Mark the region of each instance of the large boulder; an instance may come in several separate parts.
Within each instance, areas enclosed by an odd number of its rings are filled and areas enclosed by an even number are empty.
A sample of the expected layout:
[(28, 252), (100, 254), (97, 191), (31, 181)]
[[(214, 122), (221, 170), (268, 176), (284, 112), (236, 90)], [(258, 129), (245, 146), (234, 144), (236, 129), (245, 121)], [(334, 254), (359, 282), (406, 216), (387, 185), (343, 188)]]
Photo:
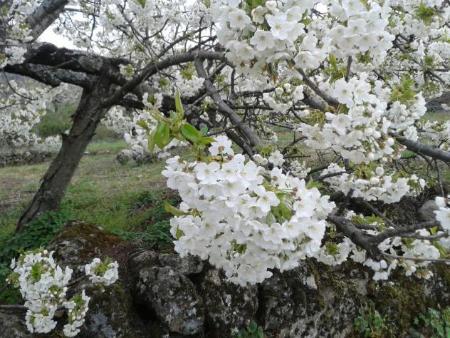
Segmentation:
[(247, 326), (255, 319), (258, 308), (258, 288), (255, 286), (244, 287), (238, 286), (226, 281), (222, 272), (211, 268), (205, 275), (203, 280), (200, 285), (202, 294), (204, 298), (205, 309), (207, 320), (207, 324), (210, 329), (210, 337), (229, 337), (235, 332)]
[(264, 331), (276, 331), (281, 329), (292, 322), (296, 305), (293, 298), (294, 294), (292, 289), (282, 274), (277, 273), (269, 279), (265, 280), (261, 285), (261, 303), (260, 310)]
[(163, 327), (162, 330), (166, 329), (170, 332), (188, 336), (202, 334), (204, 327), (204, 311), (203, 302), (194, 284), (187, 276), (197, 274), (201, 272), (204, 264), (190, 256), (183, 260), (179, 256), (172, 254), (161, 254), (151, 251), (144, 251), (130, 257), (129, 269), (133, 278), (134, 292), (136, 302), (154, 314), (161, 322)]
[(9, 338), (31, 338), (34, 336), (27, 331), (24, 320), (25, 315), (25, 311), (13, 311), (5, 310), (0, 309), (0, 337)]
[(89, 287), (89, 283), (82, 281), (73, 286), (73, 293), (85, 288), (91, 298), (85, 323), (81, 332), (77, 337), (84, 338), (139, 338), (152, 337), (148, 324), (142, 320), (137, 309), (133, 306), (133, 301), (129, 287), (126, 259), (132, 247), (129, 243), (123, 241), (118, 237), (107, 233), (102, 229), (94, 225), (81, 222), (70, 222), (63, 230), (50, 244), (48, 250), (55, 250), (55, 258), (63, 265), (67, 265), (74, 269), (74, 279), (81, 275), (84, 265), (92, 261), (94, 257), (104, 258), (108, 257), (119, 262), (119, 280), (103, 292), (96, 288)]

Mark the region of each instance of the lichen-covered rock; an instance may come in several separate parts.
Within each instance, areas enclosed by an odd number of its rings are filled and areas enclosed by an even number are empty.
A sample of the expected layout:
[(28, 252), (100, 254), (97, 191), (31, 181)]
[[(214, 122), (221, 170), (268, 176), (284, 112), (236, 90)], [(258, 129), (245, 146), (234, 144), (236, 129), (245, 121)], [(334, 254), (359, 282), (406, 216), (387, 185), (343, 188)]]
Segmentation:
[(295, 270), (283, 273), (284, 282), (291, 288), (293, 305), (293, 314), (289, 321), (285, 322), (283, 326), (278, 332), (274, 332), (274, 337), (346, 337), (352, 332), (355, 318), (358, 312), (359, 297), (359, 293), (353, 289), (353, 285), (357, 283), (359, 277), (351, 278), (348, 273), (346, 276), (329, 271), (333, 277), (332, 282), (321, 278), (316, 278), (314, 285), (308, 282), (308, 278), (320, 277), (319, 273), (313, 269), (309, 268), (305, 265), (302, 265)]
[(183, 258), (176, 254), (171, 254), (163, 253), (159, 255), (159, 261), (162, 266), (169, 266), (176, 271), (182, 274), (187, 275), (192, 275), (201, 273), (204, 267), (204, 263), (197, 257), (192, 256), (188, 256)]
[(204, 326), (204, 319), (203, 302), (194, 285), (186, 276), (174, 270), (168, 266), (162, 267), (152, 266), (140, 269), (135, 291), (138, 302), (154, 312), (161, 322), (167, 326), (170, 332), (179, 333), (185, 335), (192, 335), (202, 333)]
[(31, 338), (34, 336), (28, 332), (25, 325), (24, 320), (25, 312), (16, 313), (0, 310), (0, 337), (9, 338)]
[(119, 280), (103, 292), (95, 288), (89, 287), (90, 283), (82, 280), (74, 286), (72, 292), (78, 292), (87, 287), (87, 293), (91, 298), (85, 323), (81, 332), (77, 337), (84, 338), (147, 338), (154, 337), (147, 328), (147, 324), (140, 318), (137, 310), (134, 306), (132, 295), (129, 289), (126, 268), (126, 259), (129, 249), (124, 241), (116, 236), (107, 233), (97, 226), (81, 222), (70, 222), (52, 242), (47, 249), (55, 251), (55, 257), (59, 263), (73, 268), (75, 272), (74, 279), (81, 275), (84, 265), (96, 257), (104, 258), (109, 257), (119, 262)]
[(6, 152), (0, 150), (0, 168), (8, 166), (34, 164), (43, 162), (49, 160), (53, 157), (55, 153), (43, 151), (30, 151), (16, 150), (13, 152)]
[(233, 284), (226, 281), (222, 273), (217, 270), (209, 270), (206, 274), (200, 286), (204, 301), (206, 317), (208, 325), (211, 329), (211, 337), (230, 337), (234, 331), (244, 328), (255, 319), (258, 307), (258, 290), (256, 286), (242, 287)]
[(119, 237), (106, 233), (102, 228), (88, 223), (74, 221), (68, 223), (63, 230), (49, 245), (48, 249), (55, 252), (55, 258), (64, 263), (63, 264), (72, 268), (76, 268), (91, 261), (95, 257), (104, 257), (110, 255), (112, 250), (117, 247), (123, 242)]
[(197, 257), (189, 256), (181, 258), (179, 255), (171, 253), (160, 253), (150, 250), (141, 250), (130, 255), (128, 263), (129, 269), (136, 279), (139, 271), (143, 268), (154, 266), (165, 267), (163, 266), (168, 266), (179, 273), (186, 275), (193, 275), (201, 273), (204, 267), (204, 263)]
[(105, 292), (101, 292), (97, 289), (87, 287), (88, 293), (91, 297), (89, 305), (89, 310), (81, 332), (77, 337), (80, 338), (89, 338), (93, 337), (100, 338), (150, 338), (154, 337), (148, 329), (149, 327), (139, 316), (134, 306), (132, 297), (130, 293), (120, 280), (106, 289)]
[[(416, 317), (431, 308), (442, 309), (450, 304), (450, 268), (444, 264), (437, 264), (433, 267), (434, 275), (427, 281), (405, 276), (401, 271), (394, 272), (389, 282), (372, 281), (370, 277), (371, 270), (350, 262), (334, 267), (328, 267), (314, 261), (303, 262), (297, 269), (281, 273), (274, 271), (274, 275), (258, 286), (242, 287), (227, 282), (223, 273), (191, 256), (183, 258), (174, 253), (164, 253), (141, 249), (137, 252), (135, 246), (92, 225), (74, 222), (65, 228), (52, 243), (48, 249), (57, 251), (55, 256), (62, 265), (69, 265), (78, 271), (95, 257), (109, 257), (120, 262), (119, 281), (102, 293), (82, 281), (75, 285), (75, 291), (80, 291), (84, 286), (91, 297), (90, 308), (79, 338), (211, 338), (226, 338), (247, 327), (251, 322), (255, 322), (264, 329), (265, 336), (269, 338), (326, 337), (354, 337), (360, 335), (355, 330), (355, 319), (365, 314), (365, 309), (371, 308), (389, 321), (384, 324), (387, 331), (378, 332), (378, 336), (407, 337)], [(4, 313), (0, 311), (0, 337), (26, 338), (35, 336), (28, 334), (23, 323), (24, 314)], [(60, 331), (42, 337), (54, 338), (59, 337)]]
[(277, 273), (269, 279), (263, 282), (260, 289), (260, 299), (262, 300), (259, 311), (262, 315), (263, 326), (264, 330), (275, 331), (280, 330), (291, 322), (293, 318), (295, 305), (293, 299), (293, 294), (292, 290), (285, 280), (282, 274)]

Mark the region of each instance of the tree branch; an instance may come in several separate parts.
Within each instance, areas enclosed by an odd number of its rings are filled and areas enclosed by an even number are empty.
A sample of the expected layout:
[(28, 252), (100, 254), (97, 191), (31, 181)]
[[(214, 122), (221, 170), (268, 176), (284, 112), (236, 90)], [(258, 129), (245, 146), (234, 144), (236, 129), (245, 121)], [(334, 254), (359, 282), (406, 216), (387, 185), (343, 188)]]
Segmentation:
[(214, 101), (217, 104), (219, 111), (226, 115), (229, 119), (232, 124), (236, 126), (239, 131), (249, 142), (252, 147), (256, 146), (260, 144), (260, 141), (258, 137), (249, 126), (244, 123), (241, 119), (222, 99), (219, 93), (209, 78), (203, 65), (203, 59), (200, 55), (199, 58), (195, 61), (195, 65), (197, 72), (200, 77), (204, 79), (204, 84), (205, 88), (209, 95)]
[(417, 142), (409, 140), (401, 136), (393, 135), (399, 143), (407, 147), (407, 149), (414, 152), (418, 154), (429, 156), (435, 159), (437, 159), (450, 164), (450, 153), (434, 147)]
[(53, 23), (64, 10), (64, 8), (69, 2), (69, 0), (44, 0), (40, 6), (27, 18), (27, 22), (32, 32), (31, 34), (35, 40)]

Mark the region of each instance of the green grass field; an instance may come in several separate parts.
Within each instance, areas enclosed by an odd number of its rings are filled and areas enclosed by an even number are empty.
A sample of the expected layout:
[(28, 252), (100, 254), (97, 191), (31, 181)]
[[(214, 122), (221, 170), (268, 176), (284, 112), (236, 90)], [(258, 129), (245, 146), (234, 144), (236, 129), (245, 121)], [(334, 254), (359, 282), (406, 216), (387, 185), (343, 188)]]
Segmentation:
[[(68, 211), (73, 219), (81, 220), (101, 225), (105, 228), (112, 231), (125, 230), (130, 228), (130, 217), (128, 210), (135, 200), (144, 193), (158, 193), (163, 189), (164, 182), (160, 174), (165, 162), (154, 163), (138, 166), (132, 164), (122, 165), (115, 161), (116, 154), (125, 147), (125, 143), (121, 141), (100, 141), (90, 144), (87, 153), (82, 159), (62, 204), (62, 208)], [(12, 234), (19, 215), (31, 198), (38, 187), (41, 178), (48, 166), (49, 162), (38, 164), (0, 168), (0, 240)]]

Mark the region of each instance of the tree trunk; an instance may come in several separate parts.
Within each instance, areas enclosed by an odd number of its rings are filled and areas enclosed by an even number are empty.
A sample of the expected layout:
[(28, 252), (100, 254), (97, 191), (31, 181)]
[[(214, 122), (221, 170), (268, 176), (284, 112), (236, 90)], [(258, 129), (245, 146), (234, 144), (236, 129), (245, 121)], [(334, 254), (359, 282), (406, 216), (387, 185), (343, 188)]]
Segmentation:
[(100, 100), (110, 94), (110, 84), (100, 81), (92, 90), (84, 89), (78, 106), (73, 118), (73, 124), (69, 135), (63, 135), (62, 146), (57, 156), (53, 161), (47, 171), (42, 180), (41, 186), (35, 195), (31, 203), (22, 215), (18, 222), (16, 231), (20, 231), (31, 221), (43, 213), (58, 209), (60, 205), (61, 201), (79, 163), (81, 158), (93, 136), (100, 121), (106, 113), (108, 109), (100, 106)]

